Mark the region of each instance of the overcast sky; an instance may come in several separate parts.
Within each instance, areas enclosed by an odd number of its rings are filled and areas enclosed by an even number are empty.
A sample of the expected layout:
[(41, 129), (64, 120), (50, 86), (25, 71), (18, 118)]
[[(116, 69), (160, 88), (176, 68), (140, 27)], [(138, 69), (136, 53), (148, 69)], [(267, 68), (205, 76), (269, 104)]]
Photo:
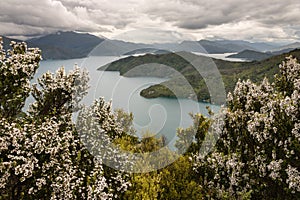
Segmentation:
[(73, 0), (0, 0), (0, 34), (17, 38), (23, 38), (37, 36), (62, 30), (63, 31), (73, 30), (92, 33), (110, 38), (115, 38), (140, 42), (149, 42), (172, 41), (187, 39), (216, 39), (220, 38), (233, 39), (242, 39), (254, 41), (299, 41), (300, 37), (300, 0), (294, 0), (183, 0)]

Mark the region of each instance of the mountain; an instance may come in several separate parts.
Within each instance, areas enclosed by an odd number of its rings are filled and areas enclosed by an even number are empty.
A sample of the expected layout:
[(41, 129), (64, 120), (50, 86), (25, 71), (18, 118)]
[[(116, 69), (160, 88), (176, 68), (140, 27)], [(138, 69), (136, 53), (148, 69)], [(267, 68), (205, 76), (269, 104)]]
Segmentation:
[(170, 52), (177, 52), (181, 51), (192, 52), (200, 52), (205, 53), (205, 51), (202, 46), (198, 43), (193, 41), (184, 41), (180, 43), (164, 43), (148, 44), (138, 43), (126, 42), (118, 40), (106, 40), (99, 45), (98, 45), (96, 49), (93, 50), (92, 55), (97, 56), (114, 56), (127, 55), (131, 55), (139, 53), (152, 53), (157, 54), (155, 53)]
[[(183, 41), (179, 43), (166, 43), (148, 44), (128, 42), (117, 40), (112, 40), (100, 38), (90, 34), (85, 34), (74, 32), (65, 32), (59, 31), (59, 32), (32, 39), (26, 41), (29, 47), (39, 47), (42, 51), (42, 55), (44, 59), (68, 59), (85, 57), (89, 55), (94, 56), (112, 56), (131, 55), (139, 53), (149, 53), (158, 54), (170, 52), (179, 52), (183, 51), (188, 52), (207, 53), (214, 54), (233, 53), (242, 52), (246, 50), (261, 52), (270, 51), (277, 51), (277, 54), (300, 47), (300, 43), (296, 43), (280, 47), (267, 43), (252, 43), (247, 41), (237, 40), (218, 40), (212, 41), (208, 40), (192, 41)], [(9, 39), (5, 39), (4, 45), (7, 48), (10, 41)]]
[(260, 61), (268, 58), (273, 56), (274, 55), (270, 53), (266, 53), (250, 50), (245, 50), (241, 52), (239, 52), (239, 53), (228, 56), (226, 57), (229, 58), (237, 58), (244, 59), (250, 61)]
[(267, 43), (261, 43), (263, 42), (257, 43), (252, 43), (247, 41), (237, 40), (217, 40), (213, 41), (207, 40), (200, 40), (199, 43), (208, 53), (216, 54), (225, 53), (233, 53), (240, 52), (246, 50), (261, 51), (261, 52), (270, 50), (274, 48), (275, 48), (275, 46)]
[(278, 55), (290, 52), (297, 49), (298, 48), (294, 49), (296, 48), (287, 48), (289, 49), (278, 50), (280, 51), (275, 51), (269, 52), (271, 51), (265, 53), (270, 53), (274, 55)]
[(226, 47), (217, 43), (218, 42), (206, 40), (202, 40), (198, 42), (200, 43), (199, 44), (205, 49), (207, 53), (214, 54), (218, 54), (229, 53), (238, 52), (237, 50), (229, 49)]
[(169, 43), (153, 44), (154, 47), (160, 49), (172, 52), (178, 52), (182, 51), (189, 52), (193, 52), (206, 53), (205, 49), (197, 42), (195, 41), (183, 41), (179, 43)]
[(141, 48), (143, 49), (138, 49), (128, 52), (127, 52), (123, 55), (129, 55), (142, 54), (153, 53), (157, 51), (158, 51), (158, 49), (152, 48)]
[(140, 49), (145, 49), (154, 48), (150, 45), (137, 43), (128, 42), (117, 40), (107, 40), (109, 39), (105, 40), (94, 49), (91, 53), (92, 56), (116, 56), (127, 55), (133, 53), (134, 55), (134, 51), (136, 51)]
[(143, 48), (141, 49), (137, 49), (126, 53), (123, 55), (129, 55), (144, 54), (160, 54), (171, 53), (170, 51), (164, 50), (153, 48)]
[(275, 52), (285, 51), (293, 49), (299, 49), (300, 47), (300, 42), (297, 42), (293, 43), (286, 45), (275, 48), (270, 51)]
[(253, 43), (248, 42), (248, 45), (252, 47), (260, 52), (266, 52), (271, 50), (277, 47), (278, 45), (261, 42), (257, 42)]
[[(115, 61), (105, 66), (99, 68), (99, 70), (115, 71), (119, 71), (122, 76), (146, 76), (169, 77), (169, 80), (162, 83), (151, 86), (148, 88), (141, 91), (141, 96), (148, 98), (165, 97), (172, 97), (193, 98), (202, 101), (210, 101), (210, 94), (206, 85), (202, 77), (189, 62), (179, 55), (171, 52), (170, 54), (154, 55), (149, 54), (136, 57), (132, 56)], [(265, 76), (271, 80), (274, 80), (274, 75), (280, 71), (278, 66), (288, 55), (292, 55), (298, 59), (300, 59), (300, 50), (295, 50), (288, 53), (274, 56), (261, 61), (245, 62), (232, 62), (200, 56), (197, 58), (204, 72), (209, 70), (211, 66), (208, 64), (214, 62), (222, 76), (226, 92), (233, 91), (233, 90), (238, 79), (245, 80), (250, 79), (254, 82), (261, 82)], [(183, 83), (183, 79), (187, 80), (194, 90), (197, 96), (197, 97), (191, 95), (188, 88)], [(184, 54), (196, 58), (196, 55), (189, 53)], [(170, 66), (167, 68), (162, 66)], [(176, 95), (172, 91), (176, 91)]]
[(23, 42), (21, 40), (9, 38), (4, 36), (1, 36), (0, 37), (2, 37), (3, 45), (3, 47), (5, 50), (10, 49), (10, 45), (11, 41), (19, 42)]
[(294, 48), (292, 49), (300, 48), (300, 42), (296, 42), (282, 47), (280, 48), (283, 49)]
[(239, 40), (220, 40), (212, 41), (208, 40), (192, 41), (183, 41), (179, 43), (168, 43), (148, 44), (128, 42), (117, 40), (112, 40), (100, 38), (93, 35), (74, 32), (64, 32), (60, 31), (56, 33), (43, 36), (43, 37), (31, 39), (26, 41), (29, 47), (36, 47), (40, 48), (44, 59), (68, 59), (85, 57), (89, 55), (94, 56), (111, 56), (132, 55), (138, 53), (151, 53), (158, 54), (163, 52), (177, 52), (184, 51), (188, 52), (211, 53), (216, 54), (240, 52), (246, 50), (259, 51), (263, 51), (275, 48), (274, 46), (266, 43), (255, 43)]
[(88, 56), (91, 51), (99, 44), (105, 40), (90, 34), (85, 34), (73, 32), (65, 32), (59, 31), (59, 32), (41, 37), (32, 39), (26, 41), (30, 47), (39, 47), (42, 51), (42, 55), (44, 59), (65, 59), (80, 58)]
[(99, 45), (93, 50), (92, 55), (97, 56), (111, 56), (132, 55), (137, 53), (135, 52), (144, 53), (155, 53), (150, 51), (157, 49), (172, 52), (179, 52), (183, 51), (187, 52), (208, 53), (214, 54), (233, 53), (240, 52), (245, 50), (264, 51), (275, 47), (271, 45), (266, 43), (252, 43), (244, 41), (232, 40), (223, 40), (211, 41), (207, 40), (195, 41), (183, 41), (179, 43), (161, 43), (149, 44), (126, 42), (118, 40), (106, 40)]

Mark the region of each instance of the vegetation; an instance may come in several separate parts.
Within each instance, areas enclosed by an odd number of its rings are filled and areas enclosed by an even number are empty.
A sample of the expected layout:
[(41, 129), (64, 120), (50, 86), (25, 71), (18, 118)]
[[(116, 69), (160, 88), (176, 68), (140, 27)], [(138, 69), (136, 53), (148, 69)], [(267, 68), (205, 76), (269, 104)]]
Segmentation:
[[(0, 162), (0, 199), (176, 199), (300, 199), (300, 65), (295, 58), (290, 57), (280, 65), (279, 72), (270, 82), (267, 78), (260, 83), (254, 83), (250, 80), (238, 81), (234, 89), (228, 95), (228, 108), (222, 108), (219, 114), (210, 113), (210, 119), (200, 114), (191, 115), (194, 121), (191, 127), (177, 130), (178, 139), (175, 146), (179, 155), (167, 148), (165, 138), (156, 138), (150, 133), (146, 133), (143, 138), (138, 138), (132, 125), (133, 115), (120, 110), (112, 112), (110, 104), (101, 99), (96, 100), (91, 107), (84, 107), (80, 103), (88, 88), (88, 77), (86, 73), (77, 68), (67, 74), (62, 67), (54, 74), (48, 72), (38, 79), (38, 84), (30, 84), (41, 58), (39, 49), (27, 49), (26, 43), (12, 43), (12, 50), (5, 52), (0, 45)], [(120, 154), (119, 150), (128, 152), (133, 155), (142, 154), (144, 159), (136, 163), (133, 167), (137, 172), (141, 169), (155, 169), (156, 162), (169, 162), (174, 156), (178, 159), (167, 167), (143, 173), (129, 173), (126, 169), (131, 163), (131, 156)], [(270, 72), (260, 69), (275, 63), (275, 59), (271, 59), (269, 65), (265, 62), (257, 63), (260, 67), (257, 74), (262, 75)], [(31, 93), (35, 100), (28, 111), (24, 112), (25, 100)], [(150, 153), (163, 149), (156, 158), (149, 161)], [(76, 125), (72, 120), (72, 113), (79, 111)], [(251, 71), (242, 71), (243, 77), (247, 77)], [(116, 155), (113, 146), (119, 148)], [(234, 68), (229, 67), (227, 73)], [(234, 64), (239, 68), (239, 63)]]
[[(80, 101), (86, 92), (88, 79), (87, 74), (76, 68), (71, 72), (67, 74), (62, 67), (54, 74), (46, 73), (38, 80), (38, 84), (31, 85), (30, 81), (33, 77), (41, 59), (39, 49), (27, 49), (26, 43), (12, 43), (12, 49), (5, 53), (0, 42), (0, 67), (1, 71), (0, 78), (0, 161), (0, 199), (106, 199), (114, 197), (125, 191), (129, 183), (123, 173), (112, 169), (108, 170), (101, 160), (95, 158), (88, 150), (80, 140), (80, 136), (72, 120), (72, 113), (80, 108)], [(106, 120), (113, 122), (111, 115), (107, 115), (106, 103), (100, 104), (94, 104), (99, 106), (98, 110), (101, 114), (98, 118), (105, 116)], [(35, 100), (27, 112), (23, 112), (25, 101), (31, 92)], [(110, 133), (119, 133), (118, 129), (110, 122), (109, 127)], [(109, 132), (107, 126), (105, 132)]]
[[(138, 57), (128, 57), (114, 62), (99, 69), (101, 70), (116, 71), (120, 71), (120, 74), (126, 76), (154, 76), (163, 77), (165, 76), (170, 78), (170, 80), (164, 82), (150, 87), (141, 91), (141, 95), (146, 98), (167, 97), (174, 97), (193, 98), (202, 101), (210, 101), (210, 95), (202, 76), (187, 61), (175, 53), (170, 54), (156, 55), (146, 55)], [(245, 80), (249, 79), (256, 83), (263, 80), (265, 76), (272, 81), (275, 74), (279, 72), (278, 66), (288, 55), (292, 55), (296, 58), (300, 59), (300, 50), (295, 50), (288, 53), (272, 57), (262, 61), (244, 62), (232, 62), (216, 59), (209, 59), (205, 57), (198, 57), (205, 63), (215, 63), (221, 73), (225, 86), (226, 92), (232, 92), (238, 80)], [(192, 96), (183, 81), (183, 79), (187, 80), (194, 90), (197, 97)], [(151, 70), (139, 70), (140, 66), (147, 64), (148, 63), (157, 63), (156, 67), (149, 66)], [(166, 68), (158, 67), (159, 63), (168, 66), (175, 70), (166, 70)], [(208, 64), (208, 65), (204, 67), (210, 68), (212, 64)], [(176, 91), (176, 95), (172, 92), (172, 91)]]
[(200, 184), (206, 189), (206, 193), (209, 197), (235, 199), (300, 199), (300, 164), (299, 160), (300, 146), (300, 94), (300, 65), (295, 58), (289, 57), (280, 67), (280, 73), (275, 76), (275, 80), (272, 84), (265, 78), (261, 84), (254, 84), (250, 80), (238, 82), (233, 92), (228, 94), (228, 107), (223, 109), (222, 114), (222, 125), (218, 132), (220, 136), (215, 149), (209, 155), (205, 156), (200, 154), (196, 156), (195, 166), (201, 178)]
[(245, 50), (241, 52), (239, 52), (239, 53), (228, 56), (226, 57), (229, 58), (240, 58), (245, 59), (249, 61), (259, 61), (264, 60), (273, 56), (273, 54), (271, 53), (266, 53), (250, 50)]

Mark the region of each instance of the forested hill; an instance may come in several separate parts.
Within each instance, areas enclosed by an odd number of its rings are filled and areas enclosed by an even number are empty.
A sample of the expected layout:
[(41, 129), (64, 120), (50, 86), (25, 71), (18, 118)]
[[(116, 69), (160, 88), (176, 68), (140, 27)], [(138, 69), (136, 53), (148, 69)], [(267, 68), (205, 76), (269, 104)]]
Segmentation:
[(59, 32), (41, 37), (32, 39), (26, 41), (29, 47), (39, 47), (42, 51), (42, 55), (44, 59), (65, 59), (80, 58), (87, 57), (92, 50), (99, 44), (105, 39), (103, 39), (90, 34), (86, 34), (73, 32), (65, 32), (59, 31)]
[(264, 60), (273, 56), (277, 54), (267, 53), (266, 53), (250, 50), (245, 50), (241, 52), (239, 52), (239, 53), (228, 56), (226, 57), (229, 58), (237, 58), (244, 59), (250, 61), (259, 61)]
[[(161, 65), (165, 65), (174, 69), (185, 77), (193, 87), (197, 96), (192, 98), (197, 99), (200, 101), (210, 101), (209, 93), (204, 81), (201, 76), (185, 59), (174, 53), (168, 53), (170, 54), (155, 55), (149, 54), (136, 57), (132, 56), (118, 60), (107, 65), (99, 68), (99, 70), (115, 71), (119, 71), (121, 75), (128, 76), (146, 76), (167, 77), (171, 78), (167, 81), (150, 87), (142, 91), (141, 95), (147, 98), (166, 97), (176, 97), (169, 88), (175, 89), (181, 98), (191, 98), (191, 95), (185, 87), (181, 83), (181, 78), (174, 73), (174, 71), (159, 67)], [(255, 82), (259, 82), (265, 77), (266, 77), (272, 80), (274, 75), (279, 71), (278, 65), (290, 55), (294, 55), (299, 61), (300, 57), (300, 50), (298, 49), (290, 52), (268, 58), (262, 61), (244, 62), (233, 62), (216, 59), (211, 59), (217, 66), (222, 76), (225, 86), (226, 91), (232, 91), (238, 79), (243, 79), (241, 80), (249, 79)], [(140, 70), (134, 70), (139, 67), (150, 63), (153, 64), (147, 65), (148, 69), (144, 67)], [(209, 58), (203, 56), (198, 57), (203, 60), (204, 64)]]

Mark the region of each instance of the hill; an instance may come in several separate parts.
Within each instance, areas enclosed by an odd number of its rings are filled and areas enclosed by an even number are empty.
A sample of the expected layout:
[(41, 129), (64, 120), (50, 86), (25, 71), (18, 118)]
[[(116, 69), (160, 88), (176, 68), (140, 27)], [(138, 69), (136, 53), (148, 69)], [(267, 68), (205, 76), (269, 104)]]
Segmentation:
[(30, 47), (38, 47), (42, 50), (43, 58), (46, 59), (68, 59), (85, 57), (89, 55), (96, 56), (112, 56), (131, 55), (137, 52), (144, 53), (152, 53), (157, 54), (162, 52), (153, 50), (160, 50), (172, 52), (177, 52), (184, 51), (189, 52), (210, 53), (214, 54), (225, 53), (231, 53), (240, 52), (246, 50), (261, 51), (270, 51), (280, 47), (266, 43), (255, 43), (239, 40), (218, 40), (212, 41), (208, 40), (192, 41), (183, 41), (179, 43), (161, 43), (149, 44), (128, 42), (119, 40), (112, 40), (100, 38), (93, 35), (74, 32), (65, 32), (59, 31), (59, 32), (32, 39), (26, 41)]
[(260, 61), (268, 58), (273, 56), (274, 55), (270, 53), (266, 53), (250, 50), (245, 50), (241, 52), (239, 52), (239, 53), (228, 56), (226, 57), (229, 58), (237, 58), (244, 59), (250, 61)]
[(143, 48), (141, 49), (137, 49), (126, 53), (123, 55), (129, 55), (144, 54), (161, 54), (170, 53), (170, 51), (157, 49), (153, 48)]
[(197, 42), (191, 41), (185, 41), (178, 43), (164, 43), (148, 44), (138, 43), (126, 42), (118, 40), (106, 40), (100, 44), (93, 52), (92, 55), (97, 56), (112, 56), (131, 55), (139, 53), (152, 53), (156, 54), (170, 52), (186, 51), (187, 52), (199, 52), (204, 53), (206, 52), (204, 48)]
[(275, 52), (278, 51), (276, 52), (285, 51), (288, 49), (299, 49), (300, 47), (300, 42), (294, 42), (296, 43), (292, 43), (287, 45), (281, 46), (277, 48), (272, 49), (272, 52)]
[(1, 37), (2, 37), (3, 44), (3, 48), (7, 50), (8, 49), (10, 49), (10, 45), (11, 41), (19, 42), (23, 42), (20, 40), (14, 39), (3, 36), (0, 36)]
[(108, 40), (108, 39), (104, 41), (94, 49), (91, 53), (92, 56), (117, 56), (134, 54), (134, 52), (140, 50), (145, 49), (149, 49), (153, 47), (151, 46), (146, 44), (127, 42), (119, 40)]
[(31, 39), (26, 41), (29, 47), (39, 47), (42, 51), (42, 55), (44, 59), (65, 59), (80, 58), (88, 56), (91, 51), (99, 44), (104, 41), (104, 39), (88, 34), (84, 34), (73, 32), (60, 32), (62, 31), (56, 33), (47, 35), (42, 37), (38, 38)]
[(247, 49), (250, 50), (261, 51), (270, 50), (275, 47), (271, 45), (266, 43), (251, 43), (246, 41), (230, 40), (222, 40), (212, 41), (208, 40), (192, 41), (183, 41), (179, 43), (162, 43), (148, 44), (128, 42), (117, 40), (104, 40), (97, 48), (93, 50), (92, 55), (97, 56), (112, 56), (131, 55), (137, 52), (142, 53), (156, 53), (151, 50), (157, 49), (164, 50), (162, 51), (177, 52), (184, 51), (188, 52), (211, 53), (233, 53), (242, 51)]
[(213, 41), (209, 40), (200, 40), (199, 43), (208, 53), (218, 54), (221, 53), (231, 53), (240, 52), (245, 50), (262, 51), (272, 50), (272, 49), (276, 47), (272, 45), (267, 43), (261, 43), (263, 42), (257, 43), (252, 43), (247, 41), (239, 40), (217, 40)]
[[(142, 90), (141, 95), (146, 98), (167, 97), (172, 97), (193, 98), (202, 101), (210, 101), (210, 95), (203, 79), (201, 76), (190, 63), (175, 53), (169, 53), (171, 54), (153, 55), (147, 55), (136, 57), (131, 56), (111, 63), (105, 66), (99, 68), (99, 70), (116, 71), (120, 71), (120, 74), (124, 76), (146, 76), (169, 77), (170, 79), (160, 84), (154, 85), (146, 89)], [(231, 62), (217, 59), (213, 59), (202, 56), (198, 57), (203, 64), (202, 68), (209, 70), (210, 65), (206, 63), (213, 62), (217, 67), (222, 76), (226, 91), (227, 92), (232, 91), (238, 79), (247, 80), (245, 79), (250, 79), (255, 82), (262, 81), (264, 77), (268, 77), (272, 81), (274, 76), (279, 70), (278, 66), (288, 55), (292, 55), (298, 59), (300, 59), (300, 50), (295, 50), (288, 53), (270, 57), (262, 61), (244, 62)], [(186, 87), (182, 83), (182, 78), (186, 79), (193, 88), (197, 96), (198, 97), (191, 96)], [(176, 94), (180, 94), (179, 96), (174, 94), (171, 90), (176, 91)], [(140, 69), (136, 66), (145, 66)], [(160, 66), (170, 66), (168, 68)], [(147, 65), (147, 63), (151, 63), (151, 65)]]

